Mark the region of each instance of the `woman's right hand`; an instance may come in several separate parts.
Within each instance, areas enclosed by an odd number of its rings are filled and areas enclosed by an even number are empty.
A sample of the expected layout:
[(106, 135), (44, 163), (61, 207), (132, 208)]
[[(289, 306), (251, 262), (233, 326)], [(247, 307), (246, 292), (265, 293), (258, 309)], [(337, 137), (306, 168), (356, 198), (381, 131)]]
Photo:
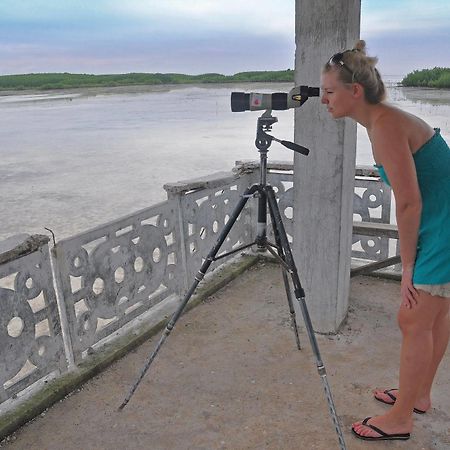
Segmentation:
[(401, 292), (402, 306), (403, 306), (409, 309), (413, 308), (418, 302), (418, 293), (413, 284), (412, 277), (413, 279), (413, 267), (408, 267), (403, 269), (401, 284)]

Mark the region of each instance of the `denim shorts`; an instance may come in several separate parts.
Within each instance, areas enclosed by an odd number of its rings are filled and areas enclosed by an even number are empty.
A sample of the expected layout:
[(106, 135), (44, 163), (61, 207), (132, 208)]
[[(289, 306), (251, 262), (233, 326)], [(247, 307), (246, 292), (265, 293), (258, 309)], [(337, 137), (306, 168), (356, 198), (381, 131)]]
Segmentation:
[(449, 283), (439, 284), (434, 285), (420, 284), (414, 284), (415, 289), (420, 289), (434, 296), (439, 296), (443, 297), (450, 298), (450, 281)]

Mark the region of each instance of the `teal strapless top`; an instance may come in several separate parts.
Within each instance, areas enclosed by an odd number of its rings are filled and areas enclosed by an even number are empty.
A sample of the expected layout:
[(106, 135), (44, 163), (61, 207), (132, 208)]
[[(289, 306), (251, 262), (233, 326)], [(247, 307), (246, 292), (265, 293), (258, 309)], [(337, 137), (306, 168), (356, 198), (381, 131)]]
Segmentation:
[[(422, 210), (416, 259), (413, 278), (413, 282), (417, 284), (441, 284), (450, 282), (450, 149), (437, 128), (434, 135), (413, 155), (422, 201)], [(382, 165), (375, 165), (382, 180), (390, 186), (389, 180)]]

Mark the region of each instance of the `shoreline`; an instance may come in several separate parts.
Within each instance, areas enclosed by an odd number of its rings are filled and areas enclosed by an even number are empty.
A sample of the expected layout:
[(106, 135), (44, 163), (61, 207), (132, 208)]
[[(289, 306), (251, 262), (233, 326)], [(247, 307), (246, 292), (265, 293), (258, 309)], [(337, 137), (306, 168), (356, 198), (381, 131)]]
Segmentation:
[[(173, 91), (195, 88), (208, 90), (221, 89), (230, 89), (246, 91), (250, 85), (253, 91), (268, 90), (273, 86), (278, 86), (283, 90), (287, 91), (294, 86), (294, 82), (251, 82), (235, 81), (237, 82), (213, 83), (183, 83), (154, 85), (150, 84), (144, 85), (98, 86), (63, 88), (48, 90), (37, 89), (5, 90), (0, 90), (0, 105), (5, 105), (12, 103), (50, 101), (69, 101), (101, 95), (133, 95), (155, 93), (167, 93)], [(414, 102), (423, 102), (438, 105), (446, 105), (450, 103), (450, 89), (444, 88), (436, 88), (404, 86), (397, 82), (388, 80), (384, 82), (388, 89), (400, 90), (407, 100)]]
[[(286, 70), (246, 71), (228, 75), (217, 73), (190, 74), (176, 73), (140, 73), (136, 72), (111, 74), (59, 73), (37, 73), (0, 75), (0, 95), (13, 95), (19, 92), (27, 93), (32, 92), (58, 92), (70, 89), (108, 89), (121, 88), (132, 89), (167, 88), (167, 86), (204, 86), (221, 84), (221, 85), (265, 83), (291, 83), (295, 85), (295, 69), (287, 69)], [(432, 69), (416, 70), (405, 75), (385, 75), (383, 79), (385, 83), (393, 86), (440, 90), (450, 90), (450, 68), (436, 67)]]
[[(48, 90), (37, 89), (5, 90), (0, 89), (0, 97), (17, 96), (41, 96), (44, 100), (46, 96), (50, 99), (55, 99), (55, 96), (61, 96), (65, 94), (78, 94), (77, 98), (97, 95), (120, 94), (160, 93), (191, 88), (209, 89), (229, 87), (233, 86), (245, 90), (249, 85), (254, 86), (282, 85), (289, 86), (294, 86), (294, 82), (280, 82), (275, 81), (269, 82), (265, 81), (257, 82), (251, 82), (233, 81), (235, 82), (203, 83), (182, 83), (151, 85), (153, 84), (139, 85), (105, 86), (98, 86), (63, 88), (59, 88)], [(60, 99), (68, 99), (62, 97)]]
[[(245, 90), (248, 85), (258, 85), (262, 86), (277, 85), (295, 86), (294, 82), (284, 81), (224, 81), (226, 82), (208, 83), (179, 83), (157, 84), (143, 84), (129, 85), (129, 84), (110, 86), (78, 86), (62, 88), (44, 89), (35, 88), (25, 89), (0, 89), (0, 97), (16, 96), (39, 95), (53, 99), (66, 93), (76, 93), (80, 97), (96, 95), (119, 94), (132, 94), (157, 92), (167, 92), (179, 89), (180, 90), (193, 87), (206, 89), (230, 87), (235, 86)], [(431, 93), (438, 93), (440, 98), (444, 92), (445, 100), (450, 100), (450, 88), (443, 88), (416, 86), (404, 86), (400, 82), (385, 80), (386, 87), (396, 88), (400, 88), (408, 92), (413, 92), (420, 90)], [(421, 100), (425, 96), (419, 96), (416, 100)]]

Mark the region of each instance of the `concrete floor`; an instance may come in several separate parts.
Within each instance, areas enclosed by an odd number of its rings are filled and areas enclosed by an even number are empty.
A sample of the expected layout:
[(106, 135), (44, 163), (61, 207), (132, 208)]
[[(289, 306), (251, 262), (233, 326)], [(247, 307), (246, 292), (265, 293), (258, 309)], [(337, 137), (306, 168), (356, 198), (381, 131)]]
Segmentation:
[[(339, 448), (313, 355), (305, 331), (301, 331), (302, 351), (296, 349), (279, 267), (268, 263), (254, 267), (203, 303), (181, 317), (129, 404), (121, 413), (117, 409), (156, 342), (157, 336), (114, 364), (79, 390), (22, 428), (0, 445), (10, 450), (19, 449), (53, 450), (69, 449), (234, 450), (248, 449), (263, 450), (326, 450)], [(353, 421), (385, 412), (388, 407), (372, 399), (371, 392), (374, 387), (396, 387), (401, 334), (396, 327), (396, 312), (399, 301), (399, 283), (365, 277), (352, 279), (349, 316), (340, 333), (334, 336), (317, 336), (328, 377), (349, 450), (367, 449), (450, 450), (450, 358), (446, 355), (440, 369), (433, 394), (433, 407), (425, 416), (416, 416), (412, 438), (406, 442), (387, 442), (369, 443), (355, 439), (349, 431)]]

